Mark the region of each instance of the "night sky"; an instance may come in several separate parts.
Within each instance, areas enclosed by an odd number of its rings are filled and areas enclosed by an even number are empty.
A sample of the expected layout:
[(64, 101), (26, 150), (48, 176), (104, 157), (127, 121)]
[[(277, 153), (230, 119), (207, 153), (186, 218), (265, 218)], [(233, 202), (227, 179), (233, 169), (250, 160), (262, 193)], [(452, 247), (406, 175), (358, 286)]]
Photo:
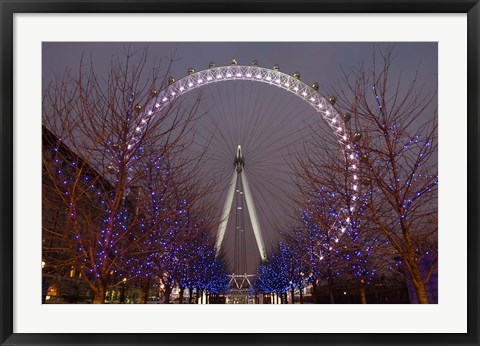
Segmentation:
[[(182, 96), (181, 107), (188, 106), (200, 95), (202, 100), (199, 111), (204, 115), (195, 124), (195, 145), (190, 149), (194, 152), (212, 138), (202, 169), (202, 174), (225, 182), (211, 198), (216, 201), (219, 214), (222, 208), (233, 171), (233, 162), (236, 146), (242, 145), (246, 162), (245, 169), (251, 188), (267, 250), (278, 240), (277, 231), (288, 228), (293, 212), (290, 197), (296, 193), (291, 178), (291, 166), (296, 155), (302, 151), (304, 142), (315, 131), (324, 131), (325, 136), (329, 135), (328, 129), (322, 125), (320, 116), (296, 96), (278, 88), (264, 84), (244, 81), (219, 82), (197, 89)], [(371, 65), (374, 46), (381, 50), (387, 43), (321, 43), (255, 42), (215, 43), (209, 42), (149, 43), (44, 43), (42, 56), (43, 80), (44, 88), (58, 74), (62, 74), (66, 68), (77, 69), (82, 53), (100, 75), (108, 72), (112, 57), (121, 57), (126, 44), (141, 53), (147, 46), (151, 65), (156, 58), (166, 67), (169, 57), (174, 56), (174, 63), (169, 74), (178, 79), (186, 75), (189, 66), (198, 71), (206, 69), (212, 60), (217, 66), (228, 65), (233, 57), (241, 65), (249, 65), (255, 58), (261, 66), (271, 68), (278, 63), (281, 71), (290, 74), (299, 71), (302, 80), (309, 84), (319, 82), (321, 92), (338, 82), (342, 76), (342, 69), (348, 72), (351, 67), (363, 62), (367, 67)], [(418, 80), (428, 94), (436, 90), (438, 66), (437, 43), (396, 43), (393, 48), (396, 54), (390, 77), (394, 80), (400, 76), (407, 86), (415, 72), (419, 68)], [(260, 259), (250, 227), (246, 221), (246, 235), (248, 262), (247, 271), (253, 272)], [(226, 252), (231, 255), (233, 248), (233, 221), (228, 227), (224, 243)]]

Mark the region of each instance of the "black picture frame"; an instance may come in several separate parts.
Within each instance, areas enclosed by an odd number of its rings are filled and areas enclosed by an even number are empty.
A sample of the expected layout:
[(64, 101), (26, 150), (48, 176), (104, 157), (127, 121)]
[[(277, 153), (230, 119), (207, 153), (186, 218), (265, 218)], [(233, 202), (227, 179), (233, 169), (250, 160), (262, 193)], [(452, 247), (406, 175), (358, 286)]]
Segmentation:
[[(298, 1), (286, 0), (208, 1), (176, 0), (125, 0), (121, 1), (95, 0), (74, 1), (54, 0), (25, 1), (21, 0), (0, 0), (1, 24), (1, 52), (0, 99), (1, 109), (0, 126), (1, 132), (0, 151), (0, 192), (1, 196), (0, 219), (1, 224), (0, 239), (1, 248), (0, 257), (1, 262), (0, 311), (1, 315), (0, 340), (2, 345), (189, 345), (203, 344), (248, 345), (280, 344), (301, 345), (305, 344), (338, 345), (400, 344), (419, 345), (478, 345), (479, 309), (479, 277), (478, 196), (480, 192), (478, 183), (479, 165), (479, 86), (480, 75), (479, 62), (479, 30), (480, 5), (478, 0), (393, 0), (302, 0)], [(113, 334), (105, 333), (67, 334), (59, 333), (43, 334), (13, 333), (13, 312), (13, 241), (14, 223), (13, 216), (13, 182), (15, 177), (13, 169), (14, 150), (13, 143), (13, 37), (14, 33), (13, 16), (17, 13), (156, 13), (217, 13), (238, 12), (261, 13), (433, 13), (467, 13), (468, 71), (467, 85), (468, 89), (468, 139), (468, 312), (468, 332), (464, 334), (407, 334), (259, 334), (252, 334), (243, 338), (230, 334)]]

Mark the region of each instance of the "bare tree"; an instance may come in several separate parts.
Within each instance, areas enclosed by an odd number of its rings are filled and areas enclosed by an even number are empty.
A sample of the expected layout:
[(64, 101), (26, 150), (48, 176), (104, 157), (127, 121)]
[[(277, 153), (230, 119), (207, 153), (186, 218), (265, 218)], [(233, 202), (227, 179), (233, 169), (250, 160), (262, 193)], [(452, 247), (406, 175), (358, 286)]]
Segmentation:
[[(326, 281), (331, 304), (335, 301), (333, 291), (334, 280), (341, 275), (352, 275), (358, 287), (361, 302), (366, 303), (366, 288), (375, 274), (382, 268), (388, 267), (374, 254), (385, 250), (385, 240), (371, 232), (372, 227), (365, 202), (366, 196), (364, 191), (358, 187), (360, 180), (358, 174), (352, 174), (349, 165), (348, 152), (342, 150), (334, 138), (328, 136), (320, 126), (315, 133), (305, 144), (304, 154), (298, 157), (292, 165), (296, 178), (296, 183), (299, 193), (293, 200), (299, 211), (297, 217), (300, 225), (298, 232), (304, 233), (305, 261), (310, 264), (313, 282), (317, 279), (322, 279)], [(348, 122), (348, 116), (343, 122)]]
[[(437, 251), (437, 133), (435, 94), (426, 96), (418, 88), (416, 76), (405, 88), (400, 79), (393, 81), (388, 78), (392, 67), (392, 48), (381, 53), (381, 63), (376, 62), (378, 51), (374, 53), (373, 65), (370, 69), (360, 65), (351, 72), (344, 72), (344, 77), (340, 85), (332, 88), (329, 93), (337, 96), (332, 101), (344, 120), (340, 125), (352, 140), (349, 151), (340, 147), (336, 139), (326, 133), (327, 126), (318, 129), (312, 137), (306, 141), (304, 154), (292, 163), (300, 196), (294, 201), (301, 212), (300, 220), (310, 233), (305, 246), (312, 253), (323, 253), (322, 258), (335, 254), (337, 264), (344, 263), (357, 281), (362, 303), (366, 302), (365, 285), (373, 275), (390, 268), (396, 269), (410, 281), (415, 289), (419, 303), (428, 303), (425, 287), (436, 265)], [(328, 269), (332, 263), (319, 263), (311, 255), (309, 260), (312, 267)], [(352, 156), (359, 164), (356, 170), (350, 169)], [(395, 259), (401, 259), (401, 269), (394, 265)], [(426, 270), (420, 269), (424, 262), (428, 262)], [(327, 280), (331, 280), (332, 275), (327, 275)]]
[[(425, 285), (436, 265), (437, 251), (437, 221), (438, 217), (437, 198), (438, 171), (437, 156), (437, 122), (436, 93), (426, 95), (417, 81), (418, 71), (412, 81), (405, 86), (400, 78), (392, 80), (390, 73), (393, 68), (393, 48), (382, 52), (375, 51), (371, 69), (361, 65), (350, 73), (346, 73), (340, 86), (332, 88), (331, 92), (337, 95), (337, 108), (343, 114), (351, 114), (352, 118), (349, 124), (351, 135), (355, 142), (354, 147), (355, 154), (360, 162), (360, 178), (367, 191), (365, 205), (374, 225), (372, 229), (385, 238), (391, 247), (391, 256), (400, 258), (407, 278), (414, 286), (419, 303), (428, 303)], [(432, 258), (426, 271), (422, 271), (421, 262), (427, 255)]]
[(141, 162), (148, 161), (151, 157), (164, 158), (171, 157), (182, 150), (188, 140), (190, 125), (195, 117), (198, 102), (189, 109), (180, 111), (174, 108), (174, 103), (148, 117), (142, 106), (159, 95), (157, 91), (167, 86), (166, 73), (160, 73), (159, 68), (146, 69), (149, 61), (147, 52), (138, 53), (126, 48), (124, 59), (113, 60), (109, 71), (106, 75), (95, 71), (93, 66), (81, 63), (77, 72), (68, 71), (45, 89), (43, 99), (43, 125), (52, 136), (49, 141), (44, 140), (44, 214), (43, 231), (44, 239), (43, 254), (46, 267), (61, 270), (73, 267), (94, 293), (94, 303), (104, 303), (106, 288), (116, 280), (130, 279), (138, 273), (125, 273), (126, 259), (151, 235), (157, 224), (145, 224), (145, 212), (137, 210), (152, 196), (138, 191), (149, 177), (149, 171), (139, 169)]
[[(137, 207), (142, 226), (141, 233), (149, 233), (141, 242), (137, 242), (130, 253), (124, 269), (130, 273), (135, 273), (136, 279), (142, 288), (140, 303), (145, 303), (150, 286), (152, 282), (152, 278), (161, 280), (166, 294), (168, 304), (169, 293), (175, 284), (185, 288), (180, 278), (185, 270), (186, 262), (190, 262), (193, 252), (187, 253), (199, 232), (207, 231), (213, 228), (212, 205), (208, 203), (206, 198), (214, 187), (214, 181), (202, 177), (199, 169), (202, 159), (202, 155), (192, 154), (186, 150), (192, 142), (190, 137), (187, 141), (181, 141), (176, 150), (171, 150), (159, 156), (156, 150), (148, 150), (151, 154), (138, 161), (135, 167), (144, 178), (137, 187)], [(202, 219), (202, 224), (198, 223), (196, 219)]]

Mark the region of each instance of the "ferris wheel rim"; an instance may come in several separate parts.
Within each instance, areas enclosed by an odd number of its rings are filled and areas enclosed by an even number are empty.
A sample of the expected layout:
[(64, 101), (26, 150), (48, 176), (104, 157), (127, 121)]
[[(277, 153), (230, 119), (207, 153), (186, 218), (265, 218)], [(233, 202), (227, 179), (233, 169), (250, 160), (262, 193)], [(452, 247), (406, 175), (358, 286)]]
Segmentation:
[[(357, 176), (360, 161), (354, 149), (355, 136), (351, 136), (343, 125), (344, 119), (333, 106), (332, 102), (320, 94), (317, 89), (301, 80), (297, 74), (292, 76), (277, 69), (272, 69), (256, 65), (240, 65), (235, 63), (230, 65), (216, 66), (197, 71), (190, 68), (187, 75), (177, 80), (169, 78), (167, 86), (159, 91), (152, 91), (152, 95), (138, 114), (140, 124), (136, 131), (141, 134), (143, 126), (147, 126), (149, 120), (159, 113), (180, 96), (196, 89), (215, 83), (227, 81), (248, 81), (264, 83), (285, 90), (298, 97), (310, 105), (316, 112), (320, 114), (332, 131), (345, 154), (348, 170), (352, 172), (354, 178), (351, 185), (353, 201), (358, 200), (360, 188)], [(345, 231), (345, 227), (339, 226), (337, 232), (336, 243), (342, 237)], [(349, 224), (348, 212), (347, 214), (342, 209), (342, 213), (347, 215), (341, 224)], [(133, 137), (131, 142), (135, 143), (137, 137)]]
[[(264, 67), (252, 65), (236, 65), (215, 66), (207, 69), (193, 72), (189, 68), (189, 74), (178, 80), (175, 80), (160, 91), (152, 91), (153, 95), (140, 112), (141, 124), (137, 129), (139, 133), (149, 120), (180, 96), (193, 90), (210, 84), (219, 82), (240, 80), (258, 82), (271, 85), (285, 90), (300, 98), (314, 108), (328, 124), (337, 140), (346, 153), (348, 158), (351, 162), (350, 168), (355, 171), (359, 161), (352, 148), (353, 140), (342, 125), (343, 117), (338, 113), (329, 100), (320, 94), (314, 87), (307, 84), (298, 77), (287, 74), (276, 69), (271, 69)], [(218, 74), (213, 75), (214, 71)]]

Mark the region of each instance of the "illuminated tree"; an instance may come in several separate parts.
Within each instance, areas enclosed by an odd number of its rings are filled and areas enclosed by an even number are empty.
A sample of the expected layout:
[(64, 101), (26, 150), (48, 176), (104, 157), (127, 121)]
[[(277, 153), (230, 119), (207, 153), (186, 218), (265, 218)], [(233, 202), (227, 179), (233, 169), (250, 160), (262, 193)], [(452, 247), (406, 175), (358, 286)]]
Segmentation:
[[(333, 148), (335, 143), (318, 138), (308, 145), (304, 155), (299, 161), (297, 176), (301, 177), (301, 190), (306, 199), (309, 212), (316, 208), (334, 204), (333, 210), (314, 218), (314, 222), (322, 221), (325, 229), (334, 228), (345, 233), (346, 237), (340, 237), (338, 250), (343, 251), (343, 255), (351, 264), (352, 272), (363, 285), (379, 266), (379, 258), (385, 261), (384, 267), (392, 267), (395, 258), (400, 259), (402, 269), (415, 289), (419, 303), (428, 303), (425, 285), (436, 265), (437, 251), (437, 186), (438, 182), (437, 167), (437, 126), (435, 101), (436, 95), (424, 95), (418, 87), (417, 77), (404, 86), (402, 81), (389, 79), (389, 72), (393, 69), (391, 49), (381, 53), (381, 64), (376, 61), (376, 53), (371, 69), (362, 65), (345, 74), (341, 84), (329, 91), (336, 96), (335, 106), (344, 118), (343, 127), (352, 139), (353, 153), (359, 163), (359, 170), (350, 171), (346, 165), (347, 158)], [(422, 271), (421, 263), (428, 255), (429, 261), (427, 270)], [(328, 220), (329, 216), (338, 216), (338, 220)], [(317, 200), (315, 194), (320, 192), (324, 194)]]
[(331, 304), (335, 302), (333, 291), (334, 280), (341, 275), (352, 275), (358, 287), (362, 304), (366, 302), (366, 286), (370, 283), (371, 279), (381, 267), (386, 267), (386, 263), (379, 263), (376, 252), (385, 251), (385, 239), (371, 233), (372, 224), (369, 219), (366, 207), (366, 199), (367, 193), (361, 189), (352, 189), (352, 177), (354, 184), (358, 184), (359, 177), (350, 173), (344, 152), (333, 148), (334, 143), (329, 142), (319, 131), (319, 135), (314, 137), (306, 144), (305, 153), (294, 165), (299, 196), (294, 202), (299, 206), (299, 226), (295, 233), (303, 233), (304, 260), (308, 267), (309, 275), (316, 295), (316, 287), (315, 282), (319, 279), (326, 281)]
[[(109, 72), (104, 74), (94, 70), (93, 64), (87, 65), (81, 63), (77, 72), (68, 71), (45, 89), (43, 96), (43, 124), (51, 136), (43, 142), (44, 175), (43, 207), (44, 211), (43, 234), (43, 255), (46, 267), (59, 273), (73, 268), (94, 293), (94, 303), (103, 303), (107, 287), (117, 281), (129, 280), (149, 271), (149, 261), (137, 266), (137, 272), (125, 272), (125, 268), (132, 268), (125, 261), (130, 260), (132, 251), (138, 251), (138, 245), (145, 243), (156, 229), (158, 220), (146, 220), (146, 213), (140, 209), (152, 197), (140, 189), (148, 179), (148, 171), (140, 168), (142, 163), (154, 157), (170, 157), (188, 143), (188, 130), (195, 113), (196, 103), (191, 109), (176, 111), (173, 104), (149, 117), (144, 117), (142, 105), (157, 95), (157, 91), (165, 86), (166, 80), (156, 67), (147, 71), (148, 53), (137, 54), (126, 48), (124, 58), (113, 62)], [(174, 213), (180, 210), (168, 210)]]

